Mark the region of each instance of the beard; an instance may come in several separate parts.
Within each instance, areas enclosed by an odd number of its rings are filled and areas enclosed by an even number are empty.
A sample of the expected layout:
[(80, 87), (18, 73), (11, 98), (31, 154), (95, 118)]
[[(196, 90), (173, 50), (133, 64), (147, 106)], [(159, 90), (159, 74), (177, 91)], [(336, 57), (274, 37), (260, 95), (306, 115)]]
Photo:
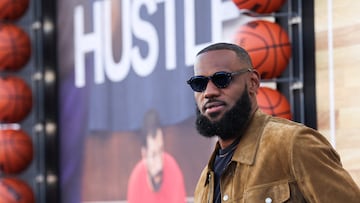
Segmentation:
[(198, 107), (196, 107), (196, 128), (199, 133), (205, 137), (211, 137), (218, 136), (223, 140), (227, 140), (235, 138), (241, 136), (241, 132), (246, 126), (250, 118), (251, 107), (251, 103), (249, 95), (246, 88), (241, 96), (232, 108), (227, 112), (223, 116), (220, 120), (212, 122), (206, 116), (202, 115)]
[(162, 184), (163, 176), (163, 172), (162, 170), (160, 171), (156, 174), (152, 176), (152, 175), (149, 174), (150, 178), (150, 181), (153, 187), (154, 192), (158, 192), (160, 189)]

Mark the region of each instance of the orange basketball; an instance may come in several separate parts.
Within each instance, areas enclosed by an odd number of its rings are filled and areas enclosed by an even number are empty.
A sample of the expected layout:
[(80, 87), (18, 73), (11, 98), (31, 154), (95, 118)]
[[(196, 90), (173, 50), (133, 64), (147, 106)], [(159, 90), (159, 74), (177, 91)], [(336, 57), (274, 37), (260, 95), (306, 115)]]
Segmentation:
[(23, 120), (30, 112), (32, 108), (32, 92), (30, 88), (24, 80), (16, 76), (9, 76), (5, 77), (0, 77), (0, 122), (5, 123), (17, 123)]
[(284, 118), (291, 120), (292, 118), (291, 112), (290, 105), (288, 101), (285, 96), (278, 91), (277, 90), (266, 87), (261, 87), (258, 89), (257, 98), (258, 104), (260, 109), (264, 112), (271, 115)]
[(254, 68), (258, 70), (262, 78), (267, 79), (278, 77), (281, 75), (286, 68), (289, 62), (291, 55), (291, 46), (288, 35), (284, 29), (275, 23), (263, 20), (259, 20), (253, 21), (239, 27), (237, 31), (235, 36), (234, 43), (235, 43), (247, 50), (253, 62)]
[(5, 178), (0, 178), (0, 203), (35, 203), (35, 198), (32, 189), (28, 184), (21, 180), (17, 178), (12, 178), (9, 177)]
[(16, 20), (23, 16), (27, 9), (29, 5), (29, 0), (1, 0), (0, 3), (0, 19), (3, 20)]
[(30, 164), (33, 159), (33, 146), (32, 141), (29, 135), (22, 130), (8, 129), (0, 130), (0, 171), (1, 171), (7, 174), (17, 174), (25, 170)]
[(19, 70), (26, 65), (30, 58), (31, 52), (31, 44), (30, 39), (27, 33), (20, 28), (15, 25), (11, 24), (0, 24), (0, 71), (15, 71)]
[(276, 11), (280, 9), (281, 7), (285, 2), (285, 0), (232, 0), (235, 5), (240, 9), (245, 9), (253, 11), (257, 13), (261, 13), (262, 14), (267, 13), (271, 13)]

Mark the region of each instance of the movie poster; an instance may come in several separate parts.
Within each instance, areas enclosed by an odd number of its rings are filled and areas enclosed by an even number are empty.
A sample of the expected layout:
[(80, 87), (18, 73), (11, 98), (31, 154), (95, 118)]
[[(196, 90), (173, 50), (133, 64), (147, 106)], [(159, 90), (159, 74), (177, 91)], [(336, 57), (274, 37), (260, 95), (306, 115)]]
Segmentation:
[(192, 202), (193, 192), (201, 171), (206, 164), (215, 142), (215, 139), (207, 139), (197, 134), (194, 123), (195, 117), (195, 103), (192, 90), (186, 85), (186, 80), (193, 75), (193, 64), (197, 51), (213, 42), (231, 41), (232, 25), (240, 23), (240, 13), (231, 1), (214, 0), (62, 0), (58, 2), (58, 59), (60, 78), (60, 143), (61, 147), (60, 168), (62, 203), (95, 202), (144, 202), (143, 198), (147, 198), (147, 202)]

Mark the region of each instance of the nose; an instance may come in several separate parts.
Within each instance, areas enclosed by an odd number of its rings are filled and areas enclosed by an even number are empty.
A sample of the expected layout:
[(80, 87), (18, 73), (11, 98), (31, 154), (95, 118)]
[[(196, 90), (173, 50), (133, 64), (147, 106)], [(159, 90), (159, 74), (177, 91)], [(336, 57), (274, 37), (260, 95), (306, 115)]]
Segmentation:
[(204, 94), (205, 98), (210, 98), (217, 97), (220, 93), (220, 89), (214, 85), (214, 84), (210, 79), (207, 85), (205, 91), (204, 89)]

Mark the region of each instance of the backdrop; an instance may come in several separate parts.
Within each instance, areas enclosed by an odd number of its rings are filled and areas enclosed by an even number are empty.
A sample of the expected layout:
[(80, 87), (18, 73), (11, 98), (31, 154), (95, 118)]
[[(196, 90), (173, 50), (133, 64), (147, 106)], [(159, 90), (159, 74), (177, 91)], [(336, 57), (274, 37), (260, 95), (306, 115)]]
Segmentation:
[(58, 44), (60, 79), (60, 101), (61, 179), (62, 203), (89, 202), (126, 201), (127, 185), (130, 174), (136, 163), (141, 159), (140, 144), (135, 135), (141, 126), (144, 114), (148, 109), (154, 109), (158, 112), (165, 134), (165, 150), (171, 154), (179, 164), (184, 176), (187, 196), (189, 203), (199, 174), (206, 163), (214, 141), (200, 137), (194, 130), (194, 120), (195, 104), (192, 91), (185, 82), (193, 73), (192, 67), (196, 52), (211, 43), (222, 41), (232, 41), (227, 36), (234, 24), (238, 24), (240, 19), (238, 10), (231, 1), (215, 0), (153, 0), (63, 0), (58, 2)]

